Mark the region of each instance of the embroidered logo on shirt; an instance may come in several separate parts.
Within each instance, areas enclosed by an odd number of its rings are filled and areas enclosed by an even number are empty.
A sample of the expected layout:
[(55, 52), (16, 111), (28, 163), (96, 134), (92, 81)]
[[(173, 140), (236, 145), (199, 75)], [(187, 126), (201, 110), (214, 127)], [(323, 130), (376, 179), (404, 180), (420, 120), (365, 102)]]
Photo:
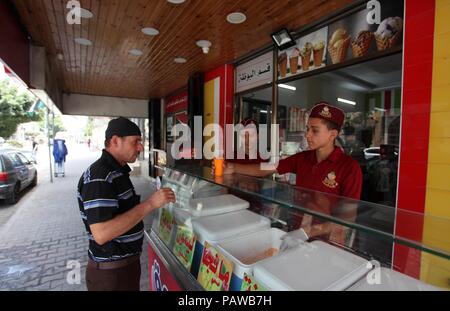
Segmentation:
[(329, 107), (325, 106), (322, 111), (323, 112), (318, 113), (322, 116), (327, 118), (331, 118), (332, 116), (331, 112), (329, 111)]
[(333, 189), (334, 189), (339, 185), (336, 180), (336, 175), (334, 171), (331, 171), (323, 181), (323, 184), (327, 187)]

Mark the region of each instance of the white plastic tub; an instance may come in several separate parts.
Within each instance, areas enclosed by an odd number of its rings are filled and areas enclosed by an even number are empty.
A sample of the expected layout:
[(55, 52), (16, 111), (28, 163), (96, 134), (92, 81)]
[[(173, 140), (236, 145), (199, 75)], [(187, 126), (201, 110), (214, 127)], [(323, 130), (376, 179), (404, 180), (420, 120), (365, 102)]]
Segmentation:
[[(436, 291), (441, 289), (427, 284), (408, 276), (387, 268), (379, 268), (379, 283), (374, 279), (370, 278), (372, 284), (369, 284), (368, 280), (365, 278), (362, 279), (347, 290), (352, 291)], [(372, 273), (377, 273), (375, 269)]]
[(239, 291), (242, 285), (242, 281), (245, 273), (252, 275), (254, 266), (257, 262), (276, 255), (279, 251), (281, 242), (280, 237), (285, 234), (285, 232), (276, 228), (272, 228), (264, 231), (257, 232), (242, 236), (233, 240), (219, 243), (217, 247), (225, 256), (234, 262), (234, 267), (230, 285), (230, 290), (235, 291)]
[(314, 242), (302, 244), (297, 248), (281, 253), (277, 256), (264, 260), (256, 264), (253, 270), (254, 277), (258, 279), (263, 286), (270, 290), (290, 291), (295, 290), (319, 291), (322, 290), (344, 290), (348, 288), (367, 274), (373, 266), (367, 260), (333, 246), (321, 241), (314, 241)]
[(197, 238), (192, 268), (192, 272), (195, 277), (197, 275), (205, 241), (212, 245), (216, 245), (220, 242), (230, 239), (235, 239), (243, 235), (255, 232), (266, 230), (270, 228), (270, 220), (253, 212), (246, 210), (234, 212), (218, 215), (195, 218), (191, 220), (192, 224), (193, 230)]
[(248, 209), (249, 207), (249, 202), (230, 194), (216, 196), (196, 199), (190, 199), (189, 203), (189, 207), (183, 209), (173, 206), (171, 209), (174, 215), (176, 222), (192, 228), (192, 219), (208, 216), (217, 215), (238, 211)]

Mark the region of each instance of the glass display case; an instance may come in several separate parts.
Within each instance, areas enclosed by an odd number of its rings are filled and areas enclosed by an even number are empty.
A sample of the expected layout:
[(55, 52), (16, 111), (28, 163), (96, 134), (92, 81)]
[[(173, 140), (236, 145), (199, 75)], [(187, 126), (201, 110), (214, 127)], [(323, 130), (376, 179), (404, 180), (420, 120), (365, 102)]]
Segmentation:
[[(281, 182), (235, 174), (218, 177), (212, 175), (210, 168), (193, 161), (191, 163), (166, 169), (162, 179), (162, 187), (170, 187), (176, 192), (177, 203), (167, 205), (152, 215), (151, 226), (145, 233), (148, 244), (150, 282), (152, 290), (399, 290), (437, 290), (450, 288), (450, 244), (441, 242), (449, 238), (437, 235), (424, 237), (420, 240), (408, 238), (395, 233), (395, 220), (400, 217), (414, 224), (426, 223), (437, 228), (450, 226), (449, 220), (410, 212), (372, 203), (344, 198), (300, 188)], [(408, 271), (397, 271), (394, 251), (397, 247), (419, 256), (409, 256), (410, 265), (421, 265), (420, 281), (407, 275)]]

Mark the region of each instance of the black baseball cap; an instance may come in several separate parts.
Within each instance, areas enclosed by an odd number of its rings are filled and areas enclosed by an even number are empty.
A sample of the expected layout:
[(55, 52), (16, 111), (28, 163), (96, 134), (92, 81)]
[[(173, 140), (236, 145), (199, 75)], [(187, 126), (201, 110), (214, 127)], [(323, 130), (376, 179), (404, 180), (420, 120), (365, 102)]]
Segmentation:
[(112, 138), (115, 135), (120, 137), (133, 136), (140, 136), (142, 135), (140, 130), (138, 126), (133, 122), (128, 119), (123, 117), (119, 117), (119, 118), (114, 119), (109, 122), (105, 134), (105, 138), (108, 139)]

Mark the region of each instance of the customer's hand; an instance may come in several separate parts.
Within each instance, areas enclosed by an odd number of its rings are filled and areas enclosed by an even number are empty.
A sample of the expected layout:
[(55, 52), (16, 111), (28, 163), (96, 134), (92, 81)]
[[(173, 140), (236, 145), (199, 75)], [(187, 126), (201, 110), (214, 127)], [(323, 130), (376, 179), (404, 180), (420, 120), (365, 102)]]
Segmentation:
[[(223, 164), (223, 175), (229, 175), (234, 173), (234, 164), (226, 161), (224, 161)], [(212, 162), (211, 171), (212, 175), (215, 175), (215, 164), (213, 160)]]
[(168, 188), (161, 188), (161, 189), (152, 194), (147, 201), (151, 206), (154, 209), (160, 208), (166, 204), (171, 203), (175, 203), (176, 200), (175, 195), (172, 189)]
[(305, 231), (301, 228), (300, 229), (292, 231), (283, 235), (280, 239), (282, 240), (281, 246), (280, 247), (280, 251), (285, 251), (289, 249), (295, 248), (306, 242), (309, 238)]

